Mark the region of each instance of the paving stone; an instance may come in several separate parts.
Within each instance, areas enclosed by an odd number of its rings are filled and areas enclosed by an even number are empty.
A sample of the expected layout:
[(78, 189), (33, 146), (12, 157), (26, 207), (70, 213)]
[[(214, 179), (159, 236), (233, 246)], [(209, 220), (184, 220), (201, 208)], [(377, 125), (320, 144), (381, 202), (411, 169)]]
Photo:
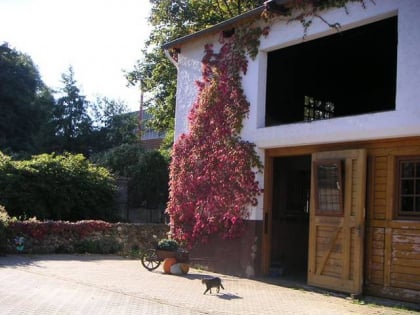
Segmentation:
[(160, 268), (152, 272), (145, 270), (138, 260), (130, 260), (115, 256), (91, 255), (64, 255), (26, 256), (13, 255), (0, 258), (0, 314), (131, 314), (169, 314), (173, 315), (202, 314), (229, 315), (229, 314), (252, 315), (290, 314), (327, 315), (331, 314), (396, 315), (419, 314), (414, 311), (405, 310), (377, 305), (362, 305), (344, 297), (291, 288), (250, 279), (245, 279), (219, 274), (225, 288), (217, 294), (213, 288), (213, 294), (202, 295), (205, 288), (201, 282), (201, 278), (215, 274), (193, 269), (185, 276), (165, 275)]

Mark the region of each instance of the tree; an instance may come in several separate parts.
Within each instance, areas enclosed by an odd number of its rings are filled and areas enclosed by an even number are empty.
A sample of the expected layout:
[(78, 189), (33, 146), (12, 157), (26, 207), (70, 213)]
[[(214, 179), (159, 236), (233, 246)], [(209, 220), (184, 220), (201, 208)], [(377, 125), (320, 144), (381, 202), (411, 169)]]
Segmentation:
[(168, 168), (168, 159), (157, 151), (145, 151), (142, 147), (137, 144), (122, 144), (122, 145), (92, 156), (92, 160), (97, 164), (107, 168), (115, 175), (120, 176), (129, 177), (128, 190), (128, 199), (130, 208), (138, 208), (141, 206), (151, 209), (157, 209), (162, 210), (168, 199), (168, 183), (169, 179)]
[(136, 167), (140, 161), (145, 152), (143, 148), (137, 144), (122, 144), (119, 146), (117, 146), (103, 152), (92, 155), (91, 160), (95, 163), (102, 166), (108, 168), (114, 175), (128, 177), (134, 172)]
[(43, 150), (47, 141), (53, 136), (52, 130), (48, 129), (48, 123), (51, 119), (52, 111), (54, 104), (54, 99), (50, 90), (42, 81), (37, 68), (29, 56), (9, 47), (6, 42), (0, 46), (0, 149), (11, 154), (21, 153), (32, 154), (37, 153)]
[(74, 77), (74, 72), (72, 66), (70, 66), (67, 72), (62, 74), (62, 82), (64, 86), (61, 91), (62, 95), (57, 101), (54, 112), (55, 130), (55, 134), (57, 138), (55, 144), (55, 151), (62, 152), (66, 151), (74, 153), (82, 153), (88, 156), (90, 152), (89, 138), (92, 134), (92, 121), (88, 114), (89, 103), (86, 99), (86, 97), (80, 94), (80, 90), (77, 86), (77, 82)]
[(129, 190), (129, 205), (132, 207), (136, 207), (140, 206), (150, 209), (164, 209), (168, 200), (168, 183), (169, 179), (168, 162), (158, 151), (147, 151), (142, 156), (138, 163), (134, 166), (128, 186)]
[(265, 0), (150, 0), (152, 9), (149, 21), (153, 27), (143, 51), (143, 59), (139, 60), (132, 71), (125, 75), (130, 84), (141, 84), (142, 89), (150, 95), (149, 99), (145, 101), (145, 106), (153, 116), (149, 126), (160, 132), (172, 130), (174, 125), (176, 83), (176, 69), (167, 58), (161, 48), (163, 44), (180, 37), (214, 25), (227, 19), (262, 5)]
[(127, 105), (122, 101), (113, 100), (106, 97), (100, 97), (92, 104), (91, 108), (93, 112), (94, 131), (92, 144), (95, 152), (99, 152), (104, 151), (122, 144), (128, 144), (135, 143), (138, 139), (139, 121), (137, 112), (129, 113), (128, 110)]

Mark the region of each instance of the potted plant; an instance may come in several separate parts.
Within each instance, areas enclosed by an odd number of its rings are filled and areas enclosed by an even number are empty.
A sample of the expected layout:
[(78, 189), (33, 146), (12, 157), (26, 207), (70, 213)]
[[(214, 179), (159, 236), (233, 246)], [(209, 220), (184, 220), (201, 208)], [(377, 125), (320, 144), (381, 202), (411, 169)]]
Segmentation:
[(179, 243), (175, 240), (171, 239), (161, 239), (158, 243), (156, 250), (158, 256), (163, 259), (168, 258), (175, 258), (179, 262), (188, 262), (189, 260), (189, 253), (181, 248), (180, 247)]
[(158, 250), (171, 251), (175, 252), (177, 251), (179, 247), (179, 243), (175, 240), (171, 239), (162, 239), (158, 242), (157, 249)]
[(172, 239), (161, 239), (158, 243), (156, 250), (159, 257), (164, 259), (167, 258), (175, 258), (179, 247), (179, 245), (177, 241)]

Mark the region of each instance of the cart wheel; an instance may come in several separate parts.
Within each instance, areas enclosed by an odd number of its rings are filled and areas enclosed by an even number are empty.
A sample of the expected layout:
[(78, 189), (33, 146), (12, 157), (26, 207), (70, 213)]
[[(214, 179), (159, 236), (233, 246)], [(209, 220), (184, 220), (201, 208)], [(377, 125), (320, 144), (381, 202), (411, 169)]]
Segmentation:
[(141, 262), (144, 267), (148, 270), (151, 271), (157, 268), (158, 268), (161, 263), (161, 262), (157, 254), (155, 249), (147, 249), (143, 254), (141, 258)]

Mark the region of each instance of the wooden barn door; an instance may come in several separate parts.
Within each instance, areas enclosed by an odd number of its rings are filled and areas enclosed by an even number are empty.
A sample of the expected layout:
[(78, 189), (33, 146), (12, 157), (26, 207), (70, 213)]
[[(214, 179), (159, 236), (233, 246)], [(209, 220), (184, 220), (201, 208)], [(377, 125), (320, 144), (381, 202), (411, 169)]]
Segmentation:
[(363, 260), (363, 242), (365, 218), (366, 158), (366, 150), (346, 150), (340, 151), (313, 153), (312, 158), (311, 192), (308, 270), (308, 284), (352, 294), (362, 294)]

